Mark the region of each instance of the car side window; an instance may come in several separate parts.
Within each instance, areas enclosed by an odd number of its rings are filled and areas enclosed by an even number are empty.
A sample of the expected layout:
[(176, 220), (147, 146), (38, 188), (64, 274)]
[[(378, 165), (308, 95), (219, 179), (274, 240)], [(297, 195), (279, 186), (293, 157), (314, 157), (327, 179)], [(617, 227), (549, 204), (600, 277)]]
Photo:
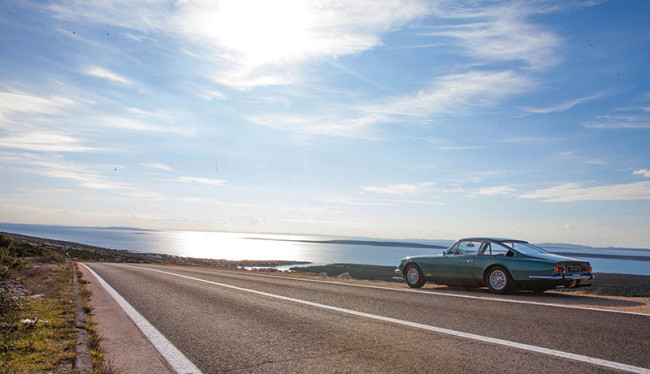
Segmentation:
[(511, 253), (512, 253), (508, 248), (496, 243), (485, 243), (483, 250), (480, 254), (486, 256), (508, 256), (509, 251)]
[(499, 244), (493, 243), (491, 243), (491, 255), (496, 256), (506, 256), (509, 250), (508, 248)]
[(482, 243), (479, 241), (465, 241), (459, 243), (458, 248), (456, 254), (461, 254), (472, 255), (477, 253), (477, 252), (480, 248)]
[(445, 253), (445, 254), (450, 255), (456, 254), (458, 247), (458, 243), (456, 243), (456, 244), (449, 248)]

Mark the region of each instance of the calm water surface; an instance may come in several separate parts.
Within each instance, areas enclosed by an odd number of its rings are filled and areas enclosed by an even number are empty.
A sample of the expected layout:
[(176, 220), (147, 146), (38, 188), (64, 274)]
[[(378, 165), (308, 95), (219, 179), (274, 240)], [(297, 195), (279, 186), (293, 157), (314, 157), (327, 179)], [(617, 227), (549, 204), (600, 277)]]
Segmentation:
[[(158, 253), (189, 257), (234, 260), (272, 260), (305, 261), (317, 264), (348, 263), (395, 266), (399, 263), (400, 259), (409, 255), (425, 255), (442, 253), (440, 249), (395, 247), (323, 243), (305, 243), (297, 240), (320, 241), (338, 239), (333, 237), (268, 234), (257, 234), (187, 231), (153, 231), (133, 229), (90, 228), (42, 225), (0, 224), (0, 231), (81, 243), (115, 249), (127, 249), (132, 251)], [(589, 261), (596, 272), (650, 275), (650, 261), (617, 260), (579, 256)], [(417, 243), (447, 246), (454, 242), (450, 240), (418, 240)], [(561, 252), (561, 248), (554, 248), (553, 252)]]

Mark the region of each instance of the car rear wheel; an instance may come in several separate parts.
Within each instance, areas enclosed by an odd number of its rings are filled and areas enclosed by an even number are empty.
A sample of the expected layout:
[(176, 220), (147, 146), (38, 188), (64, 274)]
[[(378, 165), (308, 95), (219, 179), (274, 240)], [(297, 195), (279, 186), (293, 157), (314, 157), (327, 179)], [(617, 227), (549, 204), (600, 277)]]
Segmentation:
[(513, 281), (508, 271), (504, 268), (500, 266), (495, 266), (488, 271), (486, 278), (486, 283), (490, 291), (501, 294), (508, 292), (513, 288)]
[(405, 269), (404, 273), (407, 284), (412, 288), (419, 288), (423, 286), (425, 282), (425, 279), (418, 265), (414, 264), (408, 264)]

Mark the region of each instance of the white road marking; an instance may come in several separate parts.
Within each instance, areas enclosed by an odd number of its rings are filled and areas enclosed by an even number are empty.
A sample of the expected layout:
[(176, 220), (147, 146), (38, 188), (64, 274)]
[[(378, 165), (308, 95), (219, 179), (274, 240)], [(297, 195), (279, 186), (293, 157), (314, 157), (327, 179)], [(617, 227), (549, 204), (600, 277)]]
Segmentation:
[(153, 269), (145, 267), (138, 267), (136, 268), (169, 275), (240, 291), (292, 302), (361, 317), (407, 326), (453, 336), (474, 340), (491, 344), (495, 344), (572, 360), (583, 362), (590, 364), (628, 372), (650, 374), (650, 369), (625, 364), (551, 349), (521, 343), (453, 330), (372, 314), (308, 301), (235, 286), (180, 274)]
[(84, 264), (81, 264), (85, 267), (97, 278), (99, 282), (124, 310), (136, 325), (151, 342), (163, 357), (176, 372), (184, 374), (195, 373), (199, 374), (202, 373), (199, 369), (163, 335), (147, 320), (138, 312), (102, 278), (90, 268)]
[(403, 289), (377, 286), (357, 284), (336, 282), (321, 280), (286, 277), (271, 275), (250, 273), (245, 275), (273, 278), (321, 283), (335, 284), (353, 287), (358, 287), (405, 292), (417, 293), (421, 295), (435, 295), (462, 298), (474, 299), (510, 303), (536, 305), (572, 309), (587, 310), (614, 313), (637, 315), (646, 316), (650, 316), (648, 313), (626, 311), (591, 307), (566, 305), (560, 304), (521, 300), (516, 300), (485, 296), (480, 296), (468, 295), (446, 292), (430, 291), (427, 289), (416, 290), (418, 289)]

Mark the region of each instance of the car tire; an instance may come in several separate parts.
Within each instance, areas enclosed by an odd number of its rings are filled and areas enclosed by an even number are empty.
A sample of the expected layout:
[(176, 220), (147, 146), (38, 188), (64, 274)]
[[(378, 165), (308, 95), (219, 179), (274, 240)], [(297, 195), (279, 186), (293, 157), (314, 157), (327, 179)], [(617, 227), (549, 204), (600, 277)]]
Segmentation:
[(412, 288), (419, 288), (423, 286), (425, 282), (424, 276), (421, 270), (418, 265), (411, 263), (406, 266), (404, 270), (405, 279), (408, 285)]
[(494, 266), (487, 271), (485, 281), (487, 286), (491, 292), (499, 294), (503, 294), (511, 291), (514, 285), (514, 282), (508, 271), (504, 268), (500, 266)]

